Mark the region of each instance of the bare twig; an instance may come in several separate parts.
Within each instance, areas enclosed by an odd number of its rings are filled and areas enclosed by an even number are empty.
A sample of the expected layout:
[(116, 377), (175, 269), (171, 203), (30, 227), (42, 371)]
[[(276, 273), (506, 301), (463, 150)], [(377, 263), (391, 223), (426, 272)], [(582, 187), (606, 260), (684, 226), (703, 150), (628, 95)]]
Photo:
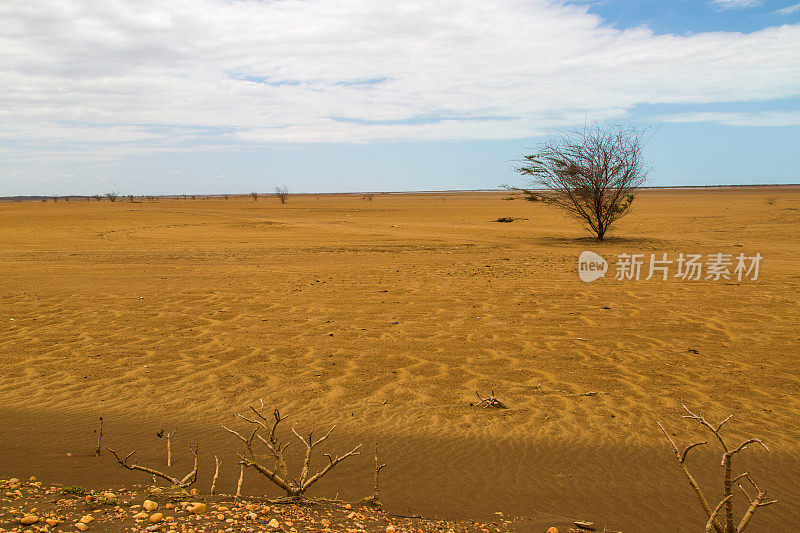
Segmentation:
[(246, 466), (247, 466), (245, 461), (240, 461), (240, 474), (237, 483), (237, 487), (235, 497), (240, 499), (241, 495), (241, 490), (243, 482), (244, 474)]
[(375, 448), (374, 463), (375, 467), (374, 472), (373, 492), (372, 496), (366, 498), (363, 500), (379, 509), (382, 509), (382, 504), (380, 500), (379, 489), (379, 475), (381, 470), (386, 467), (386, 464), (379, 463), (378, 454), (378, 444), (375, 442)]
[(210, 490), (210, 494), (213, 495), (215, 494), (216, 486), (218, 480), (219, 474), (219, 469), (221, 462), (215, 454), (215, 472), (213, 477), (211, 486)]
[(492, 407), (504, 409), (508, 409), (508, 406), (497, 398), (495, 397), (493, 389), (490, 396), (486, 398), (481, 397), (479, 393), (476, 390), (476, 394), (480, 401), (476, 406), (482, 406), (485, 408)]
[(101, 455), (101, 450), (103, 430), (103, 417), (99, 417), (99, 428), (95, 432), (97, 435), (97, 442), (95, 452), (96, 457)]
[(129, 465), (129, 460), (135, 455), (135, 451), (131, 452), (123, 458), (118, 455), (116, 451), (106, 446), (106, 449), (113, 454), (120, 466), (130, 470), (141, 471), (163, 479), (171, 483), (174, 487), (187, 488), (196, 482), (198, 470), (198, 449), (196, 443), (194, 447), (189, 446), (190, 451), (194, 457), (194, 469), (181, 479), (174, 477), (160, 471), (144, 466), (133, 463)]
[[(171, 440), (172, 436), (176, 433), (177, 429), (169, 433), (163, 433), (164, 438), (166, 439), (167, 457), (167, 467), (172, 467), (171, 444)], [(161, 433), (158, 435), (161, 436)]]

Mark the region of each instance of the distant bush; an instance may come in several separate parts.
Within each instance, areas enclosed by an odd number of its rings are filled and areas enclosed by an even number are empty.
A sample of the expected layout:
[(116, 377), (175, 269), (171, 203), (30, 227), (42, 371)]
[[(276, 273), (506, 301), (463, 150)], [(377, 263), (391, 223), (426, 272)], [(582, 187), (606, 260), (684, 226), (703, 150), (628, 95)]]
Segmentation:
[(276, 186), (274, 189), (274, 196), (280, 200), (281, 204), (285, 204), (289, 195), (288, 188), (285, 184), (280, 186)]
[(62, 493), (65, 494), (83, 495), (86, 493), (86, 489), (81, 486), (66, 486), (62, 488)]

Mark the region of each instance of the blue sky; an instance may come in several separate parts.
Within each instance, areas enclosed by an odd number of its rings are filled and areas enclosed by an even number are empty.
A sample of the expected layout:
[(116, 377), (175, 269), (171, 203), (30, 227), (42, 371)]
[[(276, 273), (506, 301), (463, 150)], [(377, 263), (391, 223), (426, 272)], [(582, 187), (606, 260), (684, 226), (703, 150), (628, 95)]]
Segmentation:
[(652, 185), (800, 183), (800, 2), (715, 0), (662, 2), (622, 1), (442, 0), (433, 4), (363, 0), (257, 0), (94, 1), (67, 3), (45, 0), (0, 5), (0, 195), (121, 193), (164, 194), (268, 191), (283, 182), (294, 192), (472, 189), (523, 183), (513, 171), (514, 160), (533, 149), (548, 133), (594, 121), (625, 121), (657, 127), (645, 150)]

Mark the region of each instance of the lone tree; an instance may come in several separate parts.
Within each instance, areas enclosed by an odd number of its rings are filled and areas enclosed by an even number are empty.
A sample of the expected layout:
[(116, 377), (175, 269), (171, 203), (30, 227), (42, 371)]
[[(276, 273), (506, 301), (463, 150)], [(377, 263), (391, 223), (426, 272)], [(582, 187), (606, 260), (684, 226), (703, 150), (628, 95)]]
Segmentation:
[(646, 171), (642, 158), (643, 131), (633, 127), (618, 125), (606, 126), (595, 124), (581, 129), (563, 133), (544, 142), (536, 153), (524, 156), (519, 167), (514, 170), (531, 179), (531, 189), (519, 189), (529, 201), (541, 201), (556, 205), (584, 223), (601, 242), (613, 223), (627, 214), (634, 199), (634, 192), (645, 183)]

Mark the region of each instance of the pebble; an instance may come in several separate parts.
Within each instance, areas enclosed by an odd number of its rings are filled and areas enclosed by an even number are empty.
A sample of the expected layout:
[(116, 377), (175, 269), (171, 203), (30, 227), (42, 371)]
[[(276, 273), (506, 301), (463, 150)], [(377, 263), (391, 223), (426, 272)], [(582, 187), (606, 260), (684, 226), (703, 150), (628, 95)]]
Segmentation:
[(147, 513), (143, 512), (140, 512), (132, 517), (135, 519), (143, 519), (148, 517)]
[(196, 488), (192, 488), (190, 492), (191, 495), (196, 495), (194, 496), (200, 495), (200, 491)]
[(76, 528), (81, 531), (87, 531), (89, 528), (89, 526), (82, 522), (77, 522), (75, 525)]
[[(320, 522), (323, 527), (325, 528), (329, 528), (331, 525), (332, 521), (326, 518), (323, 518)], [(391, 533), (393, 532), (389, 532), (387, 528), (387, 533)]]
[(153, 523), (160, 523), (163, 519), (163, 514), (159, 512), (153, 514), (149, 516), (149, 521)]
[(60, 524), (59, 520), (52, 518), (48, 518), (46, 521), (47, 525), (51, 527), (54, 527)]
[(203, 514), (207, 512), (207, 504), (199, 502), (196, 502), (191, 504), (189, 508), (189, 512), (196, 515)]
[(85, 524), (88, 524), (94, 521), (94, 517), (90, 515), (84, 515), (79, 521)]
[(142, 505), (143, 508), (149, 512), (152, 511), (156, 510), (158, 507), (158, 503), (155, 502), (150, 500), (145, 500)]
[(22, 518), (20, 519), (20, 523), (24, 525), (28, 525), (36, 523), (39, 521), (39, 517), (31, 514), (32, 515), (26, 515)]
[(390, 524), (385, 528), (386, 533), (396, 533), (396, 530), (394, 526)]
[(17, 478), (12, 478), (8, 480), (8, 483), (12, 485), (19, 484), (20, 482), (21, 481)]
[(280, 528), (280, 524), (274, 517), (268, 524), (269, 527), (273, 529), (278, 529)]
[(117, 496), (115, 493), (111, 492), (104, 492), (103, 494), (103, 498), (107, 500), (115, 501), (117, 500)]
[(559, 533), (559, 532), (558, 528), (553, 526), (547, 529), (546, 533)]

